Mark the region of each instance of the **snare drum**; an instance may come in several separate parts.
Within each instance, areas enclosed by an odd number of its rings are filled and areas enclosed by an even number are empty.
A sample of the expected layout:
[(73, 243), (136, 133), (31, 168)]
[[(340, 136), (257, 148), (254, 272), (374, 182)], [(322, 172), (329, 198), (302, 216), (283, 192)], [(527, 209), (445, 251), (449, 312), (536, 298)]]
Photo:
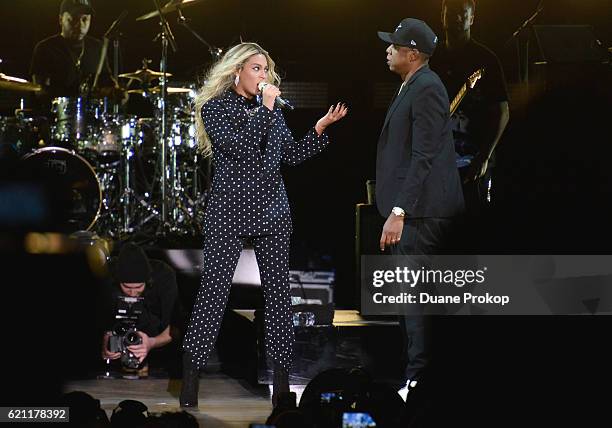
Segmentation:
[(59, 216), (57, 226), (59, 230), (69, 233), (82, 230), (90, 230), (99, 216), (102, 204), (101, 187), (95, 172), (91, 165), (82, 157), (72, 151), (58, 147), (47, 147), (35, 151), (22, 158), (23, 166), (27, 175), (33, 179), (51, 187), (55, 202), (60, 201), (62, 205)]

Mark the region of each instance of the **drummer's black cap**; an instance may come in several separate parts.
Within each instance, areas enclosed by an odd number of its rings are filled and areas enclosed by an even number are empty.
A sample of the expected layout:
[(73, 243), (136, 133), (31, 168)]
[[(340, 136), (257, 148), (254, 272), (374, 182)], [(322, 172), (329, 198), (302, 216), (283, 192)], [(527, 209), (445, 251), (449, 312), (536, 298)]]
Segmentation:
[(410, 47), (430, 56), (432, 56), (437, 45), (438, 39), (436, 35), (430, 27), (423, 21), (412, 18), (407, 18), (402, 20), (393, 33), (383, 32), (379, 31), (378, 35), (380, 39), (386, 42), (400, 46)]
[(91, 4), (91, 0), (63, 0), (60, 7), (60, 14), (61, 16), (64, 12), (68, 12), (72, 15), (77, 14), (85, 14), (94, 15), (94, 10)]

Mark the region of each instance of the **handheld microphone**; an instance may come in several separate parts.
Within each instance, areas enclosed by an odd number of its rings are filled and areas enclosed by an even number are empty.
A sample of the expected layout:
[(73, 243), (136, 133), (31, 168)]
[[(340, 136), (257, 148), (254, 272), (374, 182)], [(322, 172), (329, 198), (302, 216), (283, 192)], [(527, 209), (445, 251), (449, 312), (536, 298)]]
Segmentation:
[[(294, 108), (289, 101), (279, 96), (277, 96), (275, 100), (278, 106), (282, 108), (285, 108), (290, 110), (294, 110)], [(258, 89), (262, 92), (263, 90), (268, 83), (264, 82), (260, 82), (258, 85)]]

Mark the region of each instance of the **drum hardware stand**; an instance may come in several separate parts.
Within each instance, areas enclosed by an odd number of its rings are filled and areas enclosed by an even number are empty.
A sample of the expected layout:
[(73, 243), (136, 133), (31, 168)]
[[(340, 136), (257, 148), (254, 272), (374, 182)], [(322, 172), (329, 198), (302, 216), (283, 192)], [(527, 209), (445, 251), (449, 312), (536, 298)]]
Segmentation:
[[(177, 151), (175, 145), (175, 137), (171, 136), (169, 141), (171, 148), (171, 152), (170, 175), (172, 183), (171, 191), (172, 195), (172, 224), (176, 227), (178, 219), (179, 211), (179, 198), (181, 187), (180, 178), (177, 173)], [(179, 134), (178, 139), (182, 138)]]
[[(200, 189), (198, 188), (200, 167), (198, 165), (199, 154), (195, 153), (193, 161), (192, 189), (192, 195), (190, 198), (182, 188), (185, 201), (181, 202), (181, 209), (188, 214), (189, 219), (189, 223), (193, 225), (193, 229), (196, 233), (200, 233), (202, 223), (198, 217), (199, 207), (203, 207), (206, 202), (207, 194), (205, 193), (200, 194)], [(177, 22), (184, 27), (199, 41), (208, 48), (213, 61), (219, 61), (223, 52), (219, 47), (213, 46), (209, 43), (193, 29), (189, 23), (191, 20), (184, 15), (181, 6), (177, 6), (178, 17)], [(188, 203), (186, 208), (183, 202)]]
[(189, 23), (191, 20), (183, 15), (182, 8), (179, 6), (177, 6), (177, 11), (179, 16), (177, 20), (179, 24), (183, 26), (198, 40), (207, 47), (214, 61), (218, 61), (220, 59), (223, 52), (222, 49), (216, 47), (211, 45), (203, 38), (191, 27)]
[(169, 24), (161, 10), (158, 0), (153, 0), (159, 15), (161, 31), (156, 39), (161, 38), (162, 46), (162, 53), (160, 63), (160, 70), (163, 74), (160, 79), (161, 93), (160, 101), (161, 113), (161, 136), (160, 134), (161, 146), (160, 160), (161, 168), (161, 183), (160, 181), (161, 198), (160, 202), (161, 208), (161, 220), (160, 225), (162, 229), (160, 232), (167, 226), (166, 179), (167, 170), (166, 147), (168, 143), (168, 135), (166, 111), (167, 93), (167, 73), (168, 43), (176, 53), (177, 49), (177, 45)]
[(175, 187), (175, 192), (181, 195), (181, 197), (176, 197), (174, 201), (174, 206), (173, 215), (175, 219), (173, 229), (172, 227), (173, 232), (183, 233), (200, 234), (201, 229), (197, 213), (199, 202), (198, 198), (195, 200), (189, 197), (184, 187), (180, 186)]
[(189, 200), (193, 211), (193, 217), (199, 227), (203, 223), (203, 219), (198, 218), (198, 214), (203, 213), (208, 197), (208, 191), (206, 190), (209, 186), (209, 183), (205, 182), (202, 183), (202, 189), (200, 189), (200, 176), (206, 177), (207, 182), (210, 178), (210, 157), (204, 159), (207, 164), (204, 171), (209, 171), (206, 173), (202, 172), (199, 161), (200, 155), (196, 152), (194, 155), (193, 162), (194, 168), (192, 172), (192, 196)]
[[(201, 220), (198, 215), (206, 200), (206, 194), (200, 194), (199, 189), (199, 184), (201, 177), (201, 170), (198, 164), (199, 155), (194, 152), (187, 163), (185, 158), (181, 163), (178, 158), (179, 145), (185, 147), (190, 139), (195, 138), (181, 128), (181, 120), (180, 115), (175, 114), (172, 118), (173, 125), (171, 137), (172, 150), (171, 165), (171, 177), (173, 185), (172, 192), (173, 190), (172, 232), (197, 234), (201, 234)], [(191, 186), (188, 185), (191, 178)], [(196, 150), (192, 146), (191, 150)]]
[(194, 175), (191, 177), (193, 181), (191, 184), (194, 197), (190, 197), (189, 193), (182, 182), (183, 178), (187, 179), (189, 171), (183, 168), (176, 169), (176, 184), (174, 190), (176, 197), (173, 202), (175, 207), (173, 212), (174, 220), (172, 231), (176, 233), (196, 235), (201, 234), (201, 219), (197, 216), (206, 199), (206, 195), (199, 195), (197, 191), (198, 186), (197, 181), (198, 177), (197, 164), (194, 164)]
[[(102, 193), (103, 213), (97, 222), (99, 233), (118, 238), (133, 233), (136, 227), (141, 227), (159, 216), (159, 212), (132, 188), (132, 169), (130, 165), (134, 154), (133, 149), (134, 140), (131, 138), (127, 140), (122, 139), (121, 159), (118, 166), (110, 167), (105, 170), (98, 170), (98, 176), (103, 189)], [(116, 186), (113, 182), (113, 178), (117, 178), (119, 182)], [(145, 197), (150, 196), (146, 192)]]
[[(194, 209), (189, 207), (185, 206), (181, 200), (177, 200), (177, 211), (183, 212), (184, 218), (182, 219), (179, 218), (181, 225), (179, 227), (179, 222), (176, 223), (173, 229), (174, 232), (180, 232), (178, 233), (197, 235), (201, 234), (201, 226), (198, 220)], [(189, 203), (193, 206), (195, 203), (187, 197)], [(178, 213), (177, 216), (178, 219)]]
[[(185, 194), (177, 161), (177, 149), (176, 144), (178, 139), (179, 144), (184, 144), (183, 135), (179, 124), (178, 129), (174, 125), (170, 139), (171, 151), (171, 156), (170, 175), (172, 183), (172, 218), (173, 232), (180, 232), (179, 227), (179, 223), (183, 223), (183, 219), (179, 217), (182, 212), (185, 215), (191, 216), (188, 209), (186, 209), (182, 200)], [(173, 124), (180, 123), (180, 118), (173, 114), (172, 120)]]
[[(133, 146), (133, 141), (129, 140), (129, 144), (124, 141), (123, 147), (124, 153), (123, 157), (124, 161), (123, 174), (123, 179), (124, 185), (121, 198), (123, 210), (121, 232), (125, 234), (134, 232), (133, 223), (134, 219), (132, 217), (136, 212), (136, 208), (145, 210), (150, 215), (139, 222), (138, 226), (142, 226), (150, 221), (150, 220), (159, 216), (159, 212), (136, 193), (132, 187), (130, 162), (134, 155)], [(137, 201), (138, 205), (132, 203)]]
[(125, 162), (124, 171), (124, 187), (122, 196), (123, 210), (123, 227), (122, 232), (127, 233), (131, 232), (130, 226), (131, 218), (130, 220), (131, 204), (131, 196), (133, 196), (133, 191), (130, 186), (131, 186), (130, 173), (130, 160), (133, 154), (131, 147), (126, 145), (128, 147), (124, 147), (125, 154), (123, 158)]
[[(193, 182), (192, 197), (194, 201), (205, 203), (208, 196), (208, 190), (210, 186), (211, 157), (209, 156), (201, 159), (207, 164), (204, 167), (204, 173), (200, 167), (200, 154), (196, 151), (193, 156), (193, 164), (196, 166), (193, 170)], [(206, 181), (202, 183), (203, 186), (201, 190), (198, 184), (201, 182), (197, 179), (200, 177), (200, 173), (204, 177), (206, 177)]]
[[(198, 179), (197, 154), (195, 157), (193, 176), (193, 198), (190, 198), (180, 182), (180, 173), (177, 164), (177, 150), (174, 138), (170, 141), (171, 153), (171, 162), (170, 175), (172, 182), (172, 199), (174, 207), (172, 211), (172, 222), (174, 226), (174, 231), (178, 233), (179, 225), (186, 222), (191, 225), (191, 230), (199, 234), (200, 226), (197, 216), (198, 209), (207, 196), (198, 194)], [(177, 22), (184, 27), (199, 41), (207, 47), (214, 61), (220, 60), (223, 50), (211, 45), (192, 28), (189, 23), (190, 19), (184, 16), (182, 6), (177, 6), (177, 11), (178, 15)], [(179, 131), (179, 137), (183, 143), (182, 136)], [(178, 218), (182, 212), (184, 218)], [(175, 117), (173, 122), (178, 122)]]
[(120, 219), (114, 208), (115, 205), (112, 200), (112, 196), (110, 196), (111, 180), (107, 178), (108, 173), (104, 173), (101, 178), (99, 171), (97, 175), (98, 175), (102, 188), (102, 212), (96, 222), (97, 230), (100, 235), (107, 235), (111, 237), (119, 236), (117, 235), (121, 232), (117, 226)]

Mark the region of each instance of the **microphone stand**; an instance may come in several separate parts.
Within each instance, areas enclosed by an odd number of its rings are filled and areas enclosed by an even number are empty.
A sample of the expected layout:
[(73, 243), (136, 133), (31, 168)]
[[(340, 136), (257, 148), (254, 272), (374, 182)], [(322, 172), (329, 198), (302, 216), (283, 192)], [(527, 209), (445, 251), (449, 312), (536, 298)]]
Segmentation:
[(161, 33), (157, 36), (160, 37), (162, 42), (162, 54), (160, 62), (160, 69), (162, 76), (160, 80), (161, 92), (160, 106), (161, 112), (161, 150), (160, 157), (161, 177), (160, 184), (161, 198), (160, 202), (161, 206), (161, 233), (166, 226), (167, 220), (166, 191), (166, 170), (167, 166), (166, 153), (166, 147), (168, 136), (166, 108), (167, 94), (167, 68), (168, 46), (169, 43), (175, 53), (178, 50), (175, 38), (172, 32), (169, 24), (161, 10), (158, 0), (153, 0), (160, 19)]
[(215, 61), (219, 60), (223, 52), (222, 49), (216, 47), (211, 45), (194, 30), (189, 24), (190, 20), (184, 16), (180, 7), (177, 7), (178, 14), (179, 16), (177, 20), (179, 24), (183, 26), (198, 40), (207, 47), (212, 57)]
[(540, 0), (534, 13), (517, 28), (509, 39), (504, 43), (507, 45), (514, 40), (516, 41), (517, 56), (518, 64), (518, 74), (519, 82), (527, 84), (529, 79), (528, 67), (529, 65), (529, 40), (526, 41), (523, 55), (521, 55), (520, 36), (527, 27), (531, 26), (532, 23), (544, 8), (544, 0)]

